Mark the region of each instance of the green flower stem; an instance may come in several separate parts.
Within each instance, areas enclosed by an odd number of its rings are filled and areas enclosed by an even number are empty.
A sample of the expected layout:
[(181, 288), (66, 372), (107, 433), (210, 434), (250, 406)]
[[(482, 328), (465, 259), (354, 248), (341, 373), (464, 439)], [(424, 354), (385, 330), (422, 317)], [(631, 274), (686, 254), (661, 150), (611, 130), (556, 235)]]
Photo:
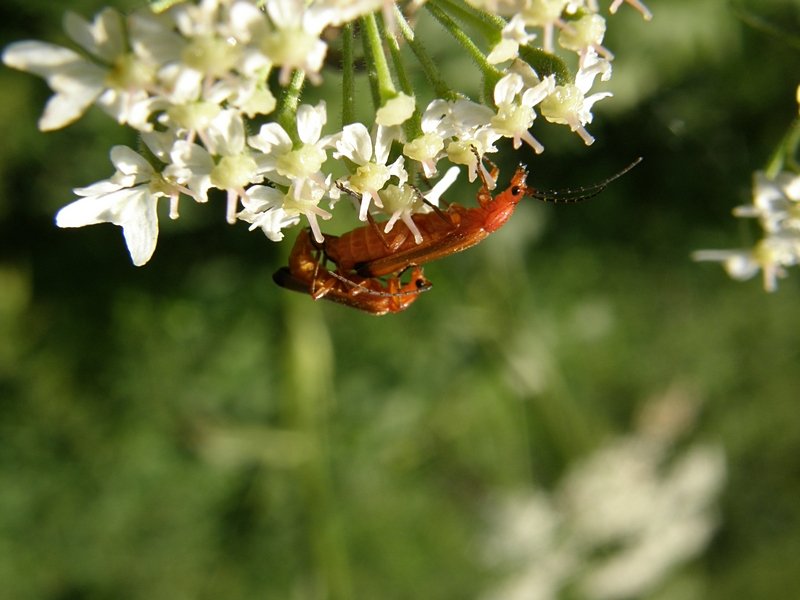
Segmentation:
[(465, 3), (455, 0), (430, 0), (437, 4), (440, 8), (464, 23), (484, 37), (492, 47), (502, 39), (501, 29), (506, 26), (507, 22), (500, 16), (490, 14), (475, 8)]
[(401, 33), (420, 64), (426, 77), (434, 92), (436, 97), (451, 101), (455, 101), (460, 97), (459, 94), (452, 90), (442, 77), (434, 62), (425, 49), (421, 41), (417, 39), (414, 32), (408, 24), (405, 17), (396, 4), (394, 7), (396, 20)]
[(783, 170), (787, 167), (791, 169), (796, 173), (800, 173), (800, 164), (797, 160), (797, 151), (800, 146), (800, 119), (795, 119), (778, 147), (771, 157), (765, 170), (766, 174), (769, 179), (773, 179)]
[(361, 33), (362, 47), (372, 99), (374, 109), (377, 110), (381, 105), (381, 99), (377, 71), (371, 67), (374, 61), (371, 45), (364, 42), (364, 26), (363, 19), (359, 19), (359, 30)]
[(291, 138), (294, 144), (298, 144), (300, 141), (297, 134), (296, 121), (296, 115), (302, 90), (305, 80), (305, 73), (300, 70), (295, 70), (290, 83), (280, 100), (280, 105), (276, 113), (276, 120), (283, 128)]
[(298, 467), (297, 480), (304, 502), (303, 509), (307, 515), (309, 541), (316, 571), (323, 582), (329, 600), (353, 600), (352, 579), (341, 512), (332, 480), (329, 429), (331, 416), (334, 363), (332, 343), (319, 306), (305, 298), (288, 296), (287, 315), (287, 387), (285, 417), (287, 426), (306, 435), (313, 440), (313, 446), (317, 451), (311, 454), (311, 459)]
[[(408, 96), (415, 97), (413, 84), (408, 74), (405, 63), (398, 40), (395, 36), (385, 32), (385, 28), (381, 28), (392, 58), (392, 60), (399, 83), (401, 91)], [(422, 116), (419, 104), (415, 102), (415, 109), (411, 118), (406, 121), (405, 126), (405, 131), (408, 139), (412, 140), (422, 135), (421, 122)]]
[(550, 75), (555, 75), (557, 85), (563, 85), (574, 82), (574, 78), (566, 64), (561, 58), (553, 54), (548, 53), (541, 49), (525, 45), (521, 45), (519, 49), (519, 54), (520, 58), (529, 64), (540, 78), (544, 78)]
[(354, 26), (351, 21), (343, 25), (342, 40), (342, 127), (355, 122), (355, 68), (354, 45)]
[(387, 100), (394, 98), (397, 94), (385, 54), (375, 14), (369, 14), (361, 18), (362, 30), (362, 38), (369, 72), (376, 79), (380, 102), (378, 107), (383, 105)]
[(469, 37), (449, 15), (436, 5), (436, 0), (426, 3), (425, 7), (430, 13), (456, 40), (471, 56), (483, 73), (484, 77), (484, 93), (487, 102), (490, 101), (495, 84), (501, 79), (502, 73), (487, 61), (486, 57), (483, 53), (472, 41)]

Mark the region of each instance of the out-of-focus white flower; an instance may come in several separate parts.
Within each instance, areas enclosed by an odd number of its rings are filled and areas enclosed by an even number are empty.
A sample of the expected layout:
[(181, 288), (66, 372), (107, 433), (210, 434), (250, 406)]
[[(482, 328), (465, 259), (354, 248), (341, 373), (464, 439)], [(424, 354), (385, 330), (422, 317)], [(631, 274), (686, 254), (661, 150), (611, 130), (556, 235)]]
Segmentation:
[(778, 279), (788, 276), (785, 268), (800, 263), (800, 176), (784, 171), (770, 179), (763, 171), (756, 171), (753, 177), (753, 204), (736, 207), (733, 212), (735, 216), (757, 218), (766, 235), (752, 250), (703, 250), (692, 253), (693, 260), (721, 262), (726, 271), (733, 279), (742, 280), (749, 279), (762, 270), (765, 291), (773, 292), (778, 289)]
[(319, 38), (324, 28), (330, 24), (335, 13), (327, 7), (313, 4), (306, 6), (302, 0), (270, 0), (265, 6), (269, 19), (269, 25), (265, 22), (253, 23), (253, 37), (264, 56), (273, 64), (280, 67), (279, 83), (283, 86), (288, 85), (291, 72), (296, 69), (303, 71), (312, 83), (318, 84), (322, 81), (319, 74), (327, 51), (327, 44)]
[(642, 14), (645, 20), (652, 20), (652, 14), (643, 3), (638, 0), (614, 0), (609, 8), (609, 12), (614, 15), (618, 9), (622, 5), (623, 1), (628, 3)]
[(553, 35), (555, 27), (563, 29), (571, 27), (560, 17), (567, 5), (568, 0), (529, 0), (520, 14), (526, 25), (543, 28), (543, 48), (546, 52), (553, 53)]
[(143, 131), (152, 129), (148, 121), (150, 109), (148, 90), (153, 88), (159, 62), (177, 53), (176, 40), (168, 29), (157, 29), (163, 38), (159, 51), (152, 50), (150, 42), (155, 27), (140, 26), (149, 22), (138, 12), (131, 15), (129, 33), (134, 52), (127, 52), (124, 21), (117, 11), (107, 8), (100, 12), (91, 23), (69, 11), (64, 18), (64, 28), (70, 38), (87, 52), (97, 62), (92, 62), (70, 49), (38, 41), (22, 41), (10, 45), (3, 51), (3, 61), (7, 66), (36, 74), (44, 78), (55, 94), (49, 101), (39, 122), (39, 130), (46, 131), (62, 128), (79, 118), (93, 102), (122, 124), (128, 124)]
[(494, 566), (507, 565), (518, 572), (485, 597), (489, 600), (557, 600), (566, 588), (571, 596), (592, 600), (610, 600), (645, 596), (661, 585), (671, 569), (701, 554), (719, 523), (715, 502), (724, 484), (726, 471), (725, 456), (721, 447), (711, 444), (695, 444), (673, 457), (672, 445), (677, 436), (665, 435), (651, 427), (611, 441), (569, 470), (552, 494), (534, 490), (526, 495), (518, 493), (499, 503), (495, 528), (487, 543), (487, 558)]

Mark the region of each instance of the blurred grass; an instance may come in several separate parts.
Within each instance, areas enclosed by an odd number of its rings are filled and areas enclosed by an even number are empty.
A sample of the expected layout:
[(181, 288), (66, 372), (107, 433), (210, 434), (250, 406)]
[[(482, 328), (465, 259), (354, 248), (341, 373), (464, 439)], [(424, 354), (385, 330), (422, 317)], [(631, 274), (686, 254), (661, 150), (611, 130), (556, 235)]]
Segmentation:
[[(0, 219), (0, 598), (64, 600), (163, 598), (476, 598), (494, 577), (479, 558), (486, 502), (496, 491), (554, 484), (567, 465), (613, 434), (625, 432), (642, 401), (679, 383), (703, 400), (697, 437), (723, 442), (729, 461), (729, 484), (721, 501), (723, 524), (707, 554), (665, 586), (657, 597), (794, 598), (800, 586), (800, 486), (799, 275), (795, 269), (774, 295), (764, 293), (758, 280), (734, 284), (717, 265), (689, 263), (691, 250), (747, 244), (729, 210), (749, 196), (750, 174), (762, 166), (796, 112), (799, 53), (735, 20), (723, 1), (649, 1), (656, 18), (647, 25), (626, 5), (612, 21), (607, 45), (619, 55), (611, 88), (619, 83), (623, 111), (610, 100), (599, 103), (590, 130), (599, 141), (585, 149), (576, 136), (536, 124), (533, 132), (548, 148), (541, 157), (504, 150), (503, 178), (522, 160), (530, 166), (532, 184), (545, 189), (591, 185), (642, 155), (646, 161), (592, 201), (576, 206), (523, 205), (508, 226), (474, 249), (425, 268), (435, 287), (405, 313), (376, 319), (275, 288), (269, 275), (284, 261), (291, 241), (276, 245), (242, 227), (224, 225), (222, 201), (198, 208), (184, 202), (179, 222), (164, 220), (155, 259), (139, 270), (131, 266), (117, 227), (56, 230), (53, 213), (72, 199), (70, 189), (109, 176), (108, 148), (131, 140), (96, 110), (64, 131), (39, 135), (34, 125), (49, 94), (42, 83), (22, 73), (0, 71)], [(2, 44), (32, 37), (54, 41), (64, 8), (91, 16), (103, 3), (8, 2), (2, 7)], [(800, 29), (794, 4), (774, 1), (747, 4), (797, 33)], [(476, 189), (461, 182), (452, 195), (467, 204)]]

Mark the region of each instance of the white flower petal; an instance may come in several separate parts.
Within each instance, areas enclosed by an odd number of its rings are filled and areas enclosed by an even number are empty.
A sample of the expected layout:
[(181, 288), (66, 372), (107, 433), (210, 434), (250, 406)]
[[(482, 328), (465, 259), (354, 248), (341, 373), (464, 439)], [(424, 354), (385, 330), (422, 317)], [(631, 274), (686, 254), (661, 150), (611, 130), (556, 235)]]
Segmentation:
[(143, 157), (132, 149), (123, 145), (113, 146), (110, 152), (111, 162), (120, 173), (127, 175), (144, 175), (150, 178), (154, 173), (153, 169), (149, 162)]
[(335, 144), (339, 155), (344, 156), (352, 160), (359, 165), (364, 165), (371, 161), (372, 157), (372, 142), (369, 134), (365, 126), (361, 123), (354, 123), (344, 127), (342, 132)]
[(183, 37), (173, 31), (172, 22), (167, 14), (161, 15), (155, 15), (148, 9), (143, 9), (135, 12), (130, 17), (128, 26), (131, 48), (138, 57), (152, 64), (159, 65), (180, 60), (180, 54), (186, 43)]
[(258, 135), (248, 138), (248, 144), (266, 154), (274, 153), (281, 154), (291, 151), (293, 145), (291, 139), (284, 129), (278, 123), (273, 122), (262, 125)]
[(112, 63), (124, 53), (125, 34), (121, 16), (117, 11), (111, 8), (106, 8), (95, 16), (94, 21), (90, 23), (82, 17), (71, 11), (66, 12), (63, 23), (64, 30), (71, 39), (86, 51), (107, 63)]
[(244, 148), (245, 144), (244, 125), (242, 117), (238, 111), (232, 110), (224, 110), (211, 121), (207, 132), (215, 150), (215, 153), (224, 156), (234, 156), (240, 154)]
[(156, 246), (158, 231), (156, 208), (157, 198), (148, 191), (147, 186), (138, 186), (134, 188), (119, 190), (113, 193), (82, 198), (61, 209), (56, 216), (56, 224), (63, 228), (79, 227), (106, 222), (123, 227), (123, 231), (130, 254), (135, 265), (140, 266), (146, 263), (152, 255)]
[(299, 107), (297, 113), (297, 126), (298, 136), (304, 144), (314, 144), (319, 141), (322, 130), (327, 121), (326, 104), (323, 100), (315, 107), (303, 104)]
[(523, 81), (521, 76), (515, 73), (509, 73), (500, 79), (496, 85), (493, 93), (495, 104), (498, 106), (504, 103), (512, 103), (517, 95), (523, 88)]
[(4, 63), (9, 67), (35, 74), (43, 78), (47, 78), (71, 65), (87, 62), (82, 56), (70, 49), (48, 43), (31, 40), (26, 40), (10, 44), (3, 52), (2, 58)]

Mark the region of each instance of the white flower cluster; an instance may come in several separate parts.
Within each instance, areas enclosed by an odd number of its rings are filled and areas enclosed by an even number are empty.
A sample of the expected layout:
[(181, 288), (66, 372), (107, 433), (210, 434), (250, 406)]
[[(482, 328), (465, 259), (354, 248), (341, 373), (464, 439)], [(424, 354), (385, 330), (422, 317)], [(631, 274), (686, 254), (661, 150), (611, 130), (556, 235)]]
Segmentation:
[[(430, 11), (455, 8), (495, 26), (498, 40), (484, 58), (484, 73), (496, 74), (489, 106), (473, 102), (456, 91), (419, 108), (412, 90), (394, 91), (390, 73), (376, 69), (381, 91), (374, 124), (345, 123), (339, 131), (322, 135), (328, 119), (325, 101), (313, 106), (299, 103), (303, 81), (319, 84), (328, 47), (324, 33), (358, 20), (364, 46), (370, 23), (381, 23), (389, 46), (398, 30), (410, 44), (415, 34), (393, 0), (201, 0), (194, 2), (161, 1), (162, 13), (145, 8), (124, 17), (113, 9), (104, 9), (90, 22), (70, 12), (63, 22), (67, 34), (83, 53), (36, 40), (8, 45), (2, 56), (5, 65), (42, 76), (54, 92), (38, 124), (42, 131), (56, 130), (78, 119), (93, 104), (118, 121), (139, 131), (146, 151), (116, 145), (110, 155), (116, 171), (111, 178), (74, 191), (81, 198), (59, 211), (56, 221), (62, 228), (109, 222), (121, 226), (134, 263), (141, 266), (151, 258), (158, 237), (157, 199), (170, 198), (170, 218), (177, 218), (181, 194), (203, 203), (212, 187), (227, 193), (227, 222), (246, 221), (276, 242), (283, 237), (282, 229), (306, 218), (317, 240), (323, 240), (317, 218), (328, 219), (332, 214), (319, 206), (326, 198), (331, 208), (345, 188), (360, 198), (359, 218), (366, 221), (367, 213), (381, 208), (389, 217), (387, 231), (399, 219), (409, 223), (411, 213), (428, 210), (409, 184), (419, 176), (437, 177), (439, 160), (467, 166), (471, 182), (482, 165), (474, 153), (496, 152), (495, 142), (506, 136), (517, 149), (523, 141), (540, 153), (544, 148), (529, 132), (538, 110), (547, 121), (567, 125), (589, 145), (594, 140), (584, 127), (592, 121), (591, 105), (610, 93), (587, 95), (596, 77), (610, 78), (612, 53), (601, 45), (606, 26), (595, 0), (469, 0), (430, 0)], [(543, 51), (552, 54), (554, 28), (560, 29), (559, 45), (579, 55), (579, 69), (572, 81), (557, 81), (555, 74), (539, 74), (520, 54), (537, 37), (526, 30), (531, 27), (543, 29)], [(328, 159), (344, 160), (351, 174), (334, 182)], [(627, 0), (649, 18), (649, 12), (636, 0)], [(510, 17), (504, 28), (497, 23), (498, 13)], [(379, 41), (364, 56), (384, 51)], [(623, 0), (614, 0), (610, 10), (614, 13)]]
[(800, 263), (800, 175), (784, 171), (771, 179), (764, 172), (758, 171), (753, 175), (753, 204), (736, 207), (733, 212), (737, 217), (757, 218), (765, 233), (764, 237), (751, 249), (723, 250), (703, 250), (693, 253), (693, 259), (699, 261), (720, 261), (730, 276), (738, 280), (747, 280), (762, 270), (765, 289), (770, 292), (778, 290), (777, 279), (788, 276), (785, 268)]
[(713, 444), (694, 444), (676, 455), (672, 451), (674, 441), (661, 431), (641, 429), (632, 435), (612, 440), (570, 470), (551, 494), (543, 491), (516, 494), (503, 499), (495, 516), (495, 525), (487, 545), (487, 560), (517, 572), (486, 596), (484, 600), (555, 600), (566, 597), (590, 600), (609, 600), (650, 597), (676, 567), (703, 553), (720, 521), (715, 502), (725, 483), (726, 463), (723, 448)]

